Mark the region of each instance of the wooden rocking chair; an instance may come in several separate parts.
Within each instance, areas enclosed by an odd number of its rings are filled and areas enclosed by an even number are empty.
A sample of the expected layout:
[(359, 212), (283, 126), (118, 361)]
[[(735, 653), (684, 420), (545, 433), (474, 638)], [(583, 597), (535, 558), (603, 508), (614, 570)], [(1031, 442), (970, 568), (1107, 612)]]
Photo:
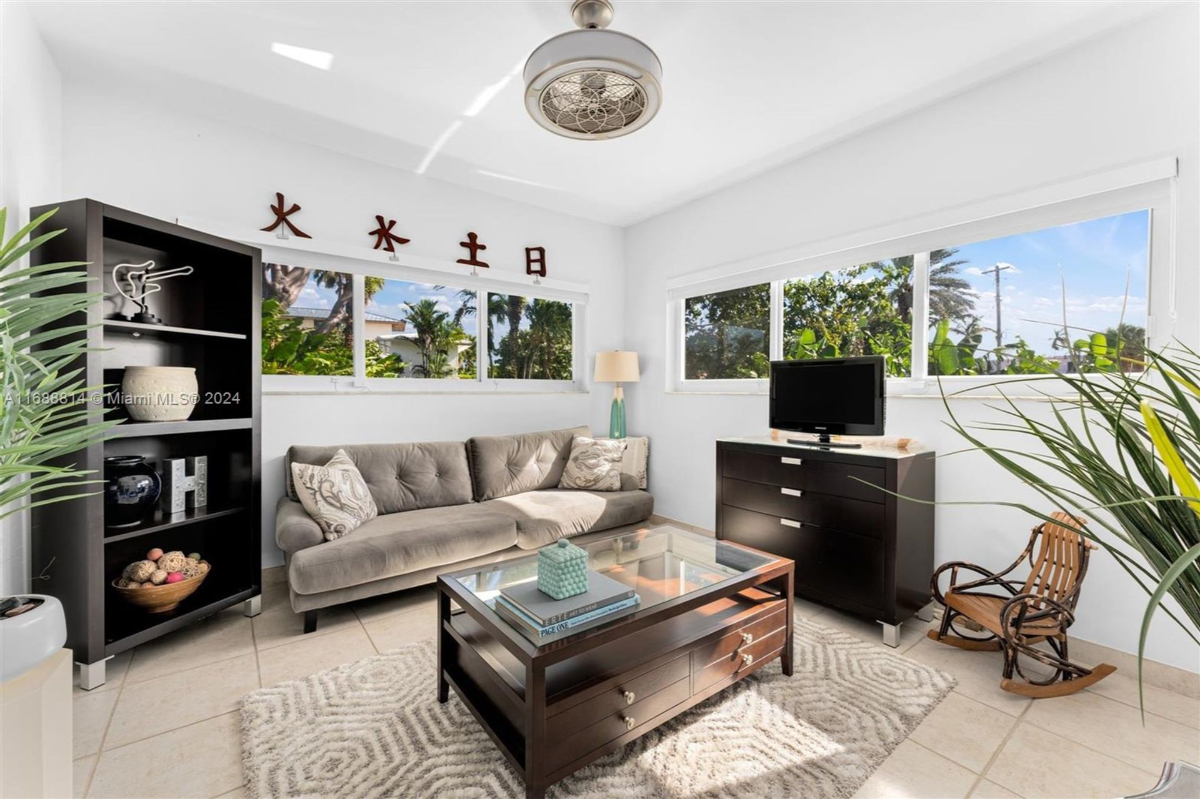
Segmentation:
[[(1034, 698), (1070, 695), (1101, 680), (1117, 669), (1104, 663), (1090, 670), (1069, 660), (1067, 630), (1074, 621), (1074, 612), (1093, 544), (1073, 530), (1085, 522), (1059, 510), (1051, 515), (1054, 520), (1034, 527), (1025, 550), (1008, 568), (996, 574), (974, 564), (959, 561), (946, 563), (935, 571), (931, 585), (933, 596), (944, 608), (940, 631), (929, 630), (928, 638), (967, 650), (1004, 651), (1002, 690)], [(1026, 656), (1055, 670), (1050, 677), (1029, 676), (1021, 670), (1020, 656)], [(1031, 572), (1024, 583), (1004, 578), (1028, 558)], [(979, 579), (959, 584), (958, 571), (964, 568), (984, 575)], [(950, 571), (950, 584), (944, 595), (938, 586), (941, 574)], [(963, 625), (979, 634), (978, 638), (964, 633)], [(952, 622), (960, 617), (967, 622), (952, 628)], [(1008, 594), (988, 593), (991, 588), (999, 588)], [(1046, 642), (1050, 650), (1035, 645)]]

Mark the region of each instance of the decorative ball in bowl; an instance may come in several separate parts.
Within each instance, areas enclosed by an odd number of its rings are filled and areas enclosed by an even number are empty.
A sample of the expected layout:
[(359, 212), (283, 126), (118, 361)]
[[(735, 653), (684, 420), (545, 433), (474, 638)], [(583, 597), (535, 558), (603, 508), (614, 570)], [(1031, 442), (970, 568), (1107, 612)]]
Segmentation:
[(121, 577), (112, 581), (112, 587), (123, 600), (150, 613), (162, 613), (174, 610), (185, 599), (198, 589), (211, 570), (211, 565), (197, 553), (185, 554), (181, 551), (164, 552), (159, 547), (149, 551), (145, 559), (131, 563), (124, 569)]

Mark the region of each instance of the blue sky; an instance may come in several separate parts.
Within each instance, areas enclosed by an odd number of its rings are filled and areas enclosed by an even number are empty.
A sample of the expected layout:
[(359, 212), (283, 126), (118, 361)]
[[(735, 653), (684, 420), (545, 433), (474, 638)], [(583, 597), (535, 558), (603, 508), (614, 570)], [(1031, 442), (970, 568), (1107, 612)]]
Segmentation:
[[(1069, 326), (1099, 331), (1118, 323), (1129, 277), (1128, 300), (1124, 318), (1127, 323), (1145, 327), (1147, 311), (1149, 211), (1140, 211), (960, 246), (954, 259), (968, 261), (959, 267), (959, 275), (969, 281), (975, 293), (975, 306), (984, 326), (991, 331), (995, 328), (995, 276), (981, 274), (1001, 262), (1015, 267), (1002, 272), (1000, 288), (1004, 343), (1008, 344), (1020, 336), (1040, 354), (1055, 354), (1051, 346), (1056, 328), (1063, 318), (1063, 281), (1066, 293), (1066, 316)], [(983, 347), (995, 347), (995, 333), (985, 333)], [(1072, 330), (1072, 338), (1082, 337), (1083, 330)]]
[[(431, 299), (438, 303), (438, 307), (452, 316), (463, 303), (457, 295), (457, 289), (448, 287), (438, 287), (432, 284), (416, 283), (398, 280), (387, 280), (383, 288), (375, 294), (367, 304), (366, 310), (396, 319), (404, 319), (408, 316), (404, 303), (416, 303), (423, 299)], [(296, 307), (330, 309), (336, 300), (336, 291), (319, 286), (311, 277), (295, 303)], [(475, 335), (477, 322), (474, 316), (468, 316), (461, 321), (465, 332), (471, 336)]]
[[(400, 320), (407, 317), (407, 311), (403, 303), (415, 304), (423, 299), (430, 299), (436, 302), (439, 309), (453, 316), (463, 304), (463, 300), (457, 296), (458, 289), (446, 286), (440, 287), (433, 284), (417, 283), (398, 280), (387, 280), (383, 288), (373, 296), (367, 304), (367, 310)], [(465, 316), (461, 323), (465, 333), (474, 337), (477, 329), (476, 316)]]

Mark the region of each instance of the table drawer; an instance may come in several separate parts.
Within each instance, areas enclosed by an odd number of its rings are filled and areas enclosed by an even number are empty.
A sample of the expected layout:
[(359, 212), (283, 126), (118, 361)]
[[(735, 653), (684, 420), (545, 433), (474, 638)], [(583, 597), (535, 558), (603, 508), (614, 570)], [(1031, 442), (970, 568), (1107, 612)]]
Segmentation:
[(728, 657), (739, 649), (751, 646), (757, 641), (765, 638), (777, 630), (786, 627), (786, 608), (780, 607), (777, 611), (741, 627), (732, 630), (716, 640), (701, 645), (692, 650), (693, 671), (703, 668), (716, 661)]
[(756, 664), (776, 655), (784, 646), (786, 639), (786, 628), (781, 627), (748, 645), (744, 645), (706, 664), (703, 649), (693, 650), (693, 669), (692, 692), (696, 694), (720, 680), (751, 668)]
[(722, 503), (761, 513), (882, 539), (886, 520), (885, 505), (875, 502), (828, 495), (784, 486), (777, 486), (731, 478), (722, 478)]
[[(546, 771), (554, 771), (630, 732), (642, 733), (637, 728), (688, 699), (691, 694), (690, 680), (686, 676), (661, 690), (619, 710), (608, 714), (592, 724), (562, 737), (547, 733), (548, 748)], [(685, 663), (688, 658), (681, 658)]]
[(684, 655), (665, 664), (630, 679), (619, 682), (611, 689), (556, 713), (554, 706), (549, 709), (552, 714), (547, 720), (547, 737), (552, 740), (566, 737), (605, 717), (624, 710), (688, 676), (690, 664), (688, 657)]
[(879, 489), (885, 485), (885, 469), (878, 467), (809, 458), (801, 451), (787, 455), (770, 455), (726, 449), (722, 457), (722, 477), (782, 487), (787, 487), (836, 496), (853, 498), (882, 504), (889, 496)]

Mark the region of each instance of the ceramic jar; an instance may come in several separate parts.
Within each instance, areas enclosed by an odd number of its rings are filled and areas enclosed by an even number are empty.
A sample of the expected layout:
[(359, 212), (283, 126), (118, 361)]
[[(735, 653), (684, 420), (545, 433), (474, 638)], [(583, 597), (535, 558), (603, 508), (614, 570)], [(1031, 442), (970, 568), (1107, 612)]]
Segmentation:
[(137, 525), (154, 510), (161, 491), (162, 483), (160, 476), (145, 461), (144, 456), (113, 456), (104, 458), (104, 479), (105, 526), (112, 528), (127, 527)]
[(199, 401), (198, 386), (194, 367), (130, 366), (125, 368), (122, 386), (126, 409), (134, 421), (143, 422), (183, 421), (189, 418)]

